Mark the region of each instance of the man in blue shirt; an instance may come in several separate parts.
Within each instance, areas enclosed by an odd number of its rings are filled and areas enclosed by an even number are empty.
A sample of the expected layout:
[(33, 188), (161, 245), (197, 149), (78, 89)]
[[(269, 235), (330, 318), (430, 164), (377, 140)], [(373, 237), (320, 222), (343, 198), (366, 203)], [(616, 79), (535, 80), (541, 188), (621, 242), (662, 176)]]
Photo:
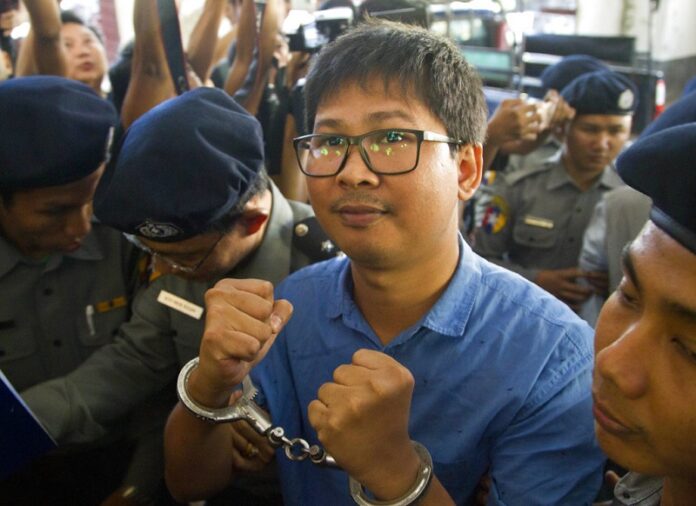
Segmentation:
[[(181, 398), (194, 405), (216, 409), (228, 405), (234, 388), (251, 369), (260, 394), (257, 398), (289, 438), (300, 437), (325, 448), (343, 471), (278, 458), (286, 504), (352, 504), (351, 495), (372, 504), (360, 490), (349, 490), (349, 476), (376, 499), (396, 504), (464, 504), (471, 499), (481, 475), (491, 473), (489, 504), (590, 504), (600, 483), (603, 458), (594, 441), (590, 398), (592, 331), (561, 303), (527, 281), (476, 256), (458, 234), (458, 202), (469, 200), (480, 183), (486, 115), (480, 80), (451, 43), (418, 28), (370, 22), (352, 31), (321, 51), (306, 82), (307, 116), (316, 133), (296, 139), (295, 146), (318, 220), (348, 257), (321, 263), (296, 273), (279, 286), (274, 297), (271, 284), (255, 280), (223, 280), (206, 294), (207, 317), (198, 366), (189, 368)], [(204, 497), (226, 485), (240, 461), (228, 425), (214, 425), (177, 405), (166, 431), (167, 479), (174, 496), (186, 500)]]

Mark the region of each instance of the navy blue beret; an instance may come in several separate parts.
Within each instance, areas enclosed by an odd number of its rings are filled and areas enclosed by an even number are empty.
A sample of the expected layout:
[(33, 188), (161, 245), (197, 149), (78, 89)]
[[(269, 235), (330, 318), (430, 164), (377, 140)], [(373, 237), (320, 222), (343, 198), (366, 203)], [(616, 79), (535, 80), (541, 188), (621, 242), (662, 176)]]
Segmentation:
[(641, 134), (641, 137), (651, 135), (659, 131), (675, 126), (696, 121), (696, 93), (692, 93), (681, 96), (681, 98), (673, 103), (661, 114), (646, 127)]
[(630, 186), (650, 197), (653, 201), (650, 217), (655, 224), (691, 251), (696, 254), (696, 168), (694, 164), (694, 145), (696, 145), (696, 123), (689, 123), (662, 130), (652, 135), (641, 138), (618, 157), (616, 165), (621, 178)]
[(638, 99), (638, 91), (636, 86), (632, 81), (620, 74), (612, 71), (604, 70), (583, 74), (575, 79), (562, 90), (561, 95), (576, 111), (577, 115), (588, 114), (621, 115), (631, 114), (636, 110)]
[(94, 203), (95, 215), (104, 223), (124, 232), (163, 242), (179, 241), (202, 233), (228, 213), (256, 180), (263, 166), (263, 138), (259, 122), (224, 92), (214, 88), (197, 88), (160, 104), (135, 121), (125, 133), (118, 150), (108, 167), (97, 190)]
[(609, 70), (608, 66), (599, 60), (589, 55), (578, 54), (566, 56), (556, 63), (545, 68), (539, 77), (545, 90), (552, 89), (556, 90), (560, 92), (571, 82), (580, 75), (591, 72), (602, 70)]
[(68, 184), (86, 177), (100, 167), (105, 158), (113, 127), (117, 121), (116, 112), (110, 103), (97, 95), (91, 88), (79, 82), (60, 77), (44, 76), (34, 76), (11, 79), (0, 85), (0, 186), (15, 189), (24, 189)]

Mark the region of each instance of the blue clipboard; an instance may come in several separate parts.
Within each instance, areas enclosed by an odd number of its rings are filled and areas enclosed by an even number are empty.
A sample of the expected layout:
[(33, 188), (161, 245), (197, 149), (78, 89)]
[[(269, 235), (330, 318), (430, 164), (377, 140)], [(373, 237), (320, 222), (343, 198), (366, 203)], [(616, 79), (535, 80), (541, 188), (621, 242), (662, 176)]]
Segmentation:
[(0, 479), (4, 479), (34, 459), (46, 452), (56, 447), (56, 443), (33, 414), (0, 369)]

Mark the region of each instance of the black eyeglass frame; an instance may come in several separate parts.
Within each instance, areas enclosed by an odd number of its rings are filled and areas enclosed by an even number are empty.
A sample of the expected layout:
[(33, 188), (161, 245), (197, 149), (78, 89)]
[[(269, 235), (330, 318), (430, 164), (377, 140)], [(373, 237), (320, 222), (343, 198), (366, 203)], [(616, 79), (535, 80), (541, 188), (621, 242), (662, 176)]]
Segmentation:
[(220, 235), (199, 261), (194, 266), (185, 266), (172, 260), (165, 255), (152, 249), (141, 242), (136, 235), (125, 233), (123, 234), (127, 240), (146, 253), (151, 256), (152, 259), (159, 258), (171, 268), (177, 271), (189, 274), (195, 273), (208, 259), (226, 234), (220, 231)]
[[(339, 134), (325, 133), (327, 134), (310, 134), (297, 137), (293, 139), (293, 145), (300, 170), (304, 174), (309, 177), (319, 178), (326, 177), (332, 177), (338, 174), (344, 168), (350, 152), (350, 145), (356, 145), (363, 161), (371, 172), (380, 175), (401, 175), (415, 170), (418, 165), (420, 155), (421, 145), (424, 141), (433, 142), (441, 142), (458, 146), (463, 144), (463, 141), (453, 139), (445, 135), (435, 132), (422, 130), (403, 128), (389, 128), (375, 130), (356, 136), (350, 136)], [(406, 170), (395, 172), (384, 172), (376, 170), (373, 168), (366, 150), (362, 144), (362, 139), (382, 132), (403, 132), (415, 134), (417, 141), (416, 158), (413, 167)], [(298, 147), (301, 142), (318, 137), (339, 137), (347, 140), (348, 144), (342, 160), (338, 168), (335, 172), (328, 174), (310, 174), (304, 169), (300, 153)]]

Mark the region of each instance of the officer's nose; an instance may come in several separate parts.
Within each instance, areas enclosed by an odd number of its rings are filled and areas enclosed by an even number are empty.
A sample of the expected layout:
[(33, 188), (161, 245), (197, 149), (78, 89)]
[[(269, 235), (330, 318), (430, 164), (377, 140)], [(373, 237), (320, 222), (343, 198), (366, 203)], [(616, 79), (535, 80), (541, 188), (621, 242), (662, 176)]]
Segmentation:
[(598, 139), (598, 143), (602, 149), (609, 149), (611, 144), (611, 135), (607, 133), (600, 133)]
[(85, 237), (90, 232), (91, 228), (92, 207), (90, 204), (83, 206), (71, 213), (67, 218), (65, 229), (65, 233), (72, 238), (81, 239)]
[(650, 372), (651, 357), (647, 356), (644, 350), (650, 349), (646, 339), (652, 331), (645, 322), (637, 321), (626, 327), (620, 337), (611, 344), (597, 353), (596, 360), (596, 371), (601, 379), (610, 383), (628, 399), (637, 399), (644, 395), (648, 390), (650, 382)]

